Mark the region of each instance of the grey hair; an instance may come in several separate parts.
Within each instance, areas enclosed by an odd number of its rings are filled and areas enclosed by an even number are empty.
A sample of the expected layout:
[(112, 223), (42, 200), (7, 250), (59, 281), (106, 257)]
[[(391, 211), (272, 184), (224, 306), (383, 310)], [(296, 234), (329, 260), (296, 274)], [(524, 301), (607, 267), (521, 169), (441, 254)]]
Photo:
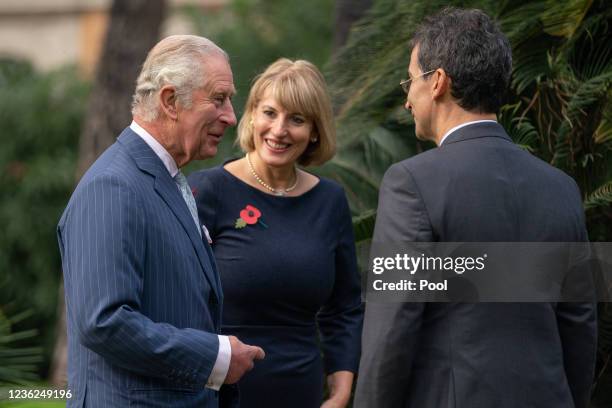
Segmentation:
[(156, 94), (166, 85), (171, 85), (176, 88), (177, 100), (183, 107), (190, 108), (192, 102), (191, 98), (193, 91), (205, 85), (205, 76), (203, 58), (214, 54), (222, 56), (229, 61), (228, 54), (210, 40), (203, 37), (192, 35), (175, 35), (164, 38), (153, 47), (147, 56), (136, 82), (136, 88), (133, 95), (132, 108), (132, 114), (137, 115), (147, 122), (155, 120), (159, 112), (159, 102)]

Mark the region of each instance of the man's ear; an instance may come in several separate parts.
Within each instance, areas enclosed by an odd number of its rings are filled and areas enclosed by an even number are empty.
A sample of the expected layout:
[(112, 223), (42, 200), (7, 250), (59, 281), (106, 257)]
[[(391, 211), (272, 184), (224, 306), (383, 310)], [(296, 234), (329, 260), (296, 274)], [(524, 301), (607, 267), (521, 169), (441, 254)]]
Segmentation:
[(435, 99), (441, 98), (450, 90), (451, 82), (450, 78), (442, 68), (438, 68), (433, 74), (432, 89), (431, 87), (432, 97)]
[(159, 92), (160, 103), (159, 104), (161, 110), (169, 119), (173, 120), (177, 120), (178, 116), (176, 88), (171, 85), (165, 85)]

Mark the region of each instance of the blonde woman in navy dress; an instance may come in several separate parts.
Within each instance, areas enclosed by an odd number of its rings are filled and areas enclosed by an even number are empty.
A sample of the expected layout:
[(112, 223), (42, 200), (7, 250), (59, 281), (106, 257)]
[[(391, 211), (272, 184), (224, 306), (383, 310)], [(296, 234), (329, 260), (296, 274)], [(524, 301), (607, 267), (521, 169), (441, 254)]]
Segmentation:
[[(342, 187), (336, 183), (305, 171), (303, 167), (323, 164), (335, 154), (335, 134), (331, 104), (323, 76), (315, 66), (307, 61), (280, 59), (268, 67), (253, 83), (238, 130), (238, 142), (246, 156), (215, 168), (194, 173), (189, 178), (197, 202), (200, 219), (208, 230), (221, 278), (224, 295), (223, 334), (239, 336), (246, 343), (263, 347), (267, 356), (239, 382), (241, 407), (292, 408), (345, 407), (349, 401), (353, 379), (358, 367), (363, 312), (349, 207)], [(330, 393), (324, 398), (324, 382)]]

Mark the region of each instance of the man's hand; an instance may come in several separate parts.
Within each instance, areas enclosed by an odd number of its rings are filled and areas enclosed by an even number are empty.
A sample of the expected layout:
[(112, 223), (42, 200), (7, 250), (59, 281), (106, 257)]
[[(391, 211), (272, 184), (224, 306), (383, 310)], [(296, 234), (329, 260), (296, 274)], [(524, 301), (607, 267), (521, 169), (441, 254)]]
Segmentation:
[(253, 360), (261, 360), (266, 356), (262, 348), (245, 344), (240, 341), (236, 336), (228, 336), (231, 349), (231, 357), (228, 372), (224, 383), (229, 384), (235, 383), (247, 372), (251, 370), (254, 366)]

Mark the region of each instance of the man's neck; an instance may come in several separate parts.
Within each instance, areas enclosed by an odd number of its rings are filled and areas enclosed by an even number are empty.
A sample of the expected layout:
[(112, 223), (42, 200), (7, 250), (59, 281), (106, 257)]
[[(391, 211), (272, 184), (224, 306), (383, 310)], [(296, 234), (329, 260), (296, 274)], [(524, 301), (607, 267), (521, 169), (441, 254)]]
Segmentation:
[(144, 120), (136, 115), (134, 115), (132, 120), (145, 130), (156, 140), (157, 140), (172, 157), (180, 169), (185, 164), (180, 160), (183, 158), (176, 154), (176, 146), (170, 142), (173, 140), (168, 135), (169, 131), (164, 123), (158, 120), (148, 122)]
[(475, 121), (486, 120), (496, 120), (496, 115), (492, 113), (481, 113), (466, 111), (458, 106), (454, 106), (445, 113), (438, 115), (439, 120), (435, 125), (433, 129), (434, 137), (434, 142), (439, 146), (444, 135), (451, 129), (462, 124)]
[(162, 136), (163, 133), (155, 123), (156, 122), (149, 122), (145, 121), (141, 118), (135, 115), (133, 117), (133, 121), (137, 123), (139, 126), (145, 130), (154, 138), (165, 148), (167, 149), (167, 147)]

